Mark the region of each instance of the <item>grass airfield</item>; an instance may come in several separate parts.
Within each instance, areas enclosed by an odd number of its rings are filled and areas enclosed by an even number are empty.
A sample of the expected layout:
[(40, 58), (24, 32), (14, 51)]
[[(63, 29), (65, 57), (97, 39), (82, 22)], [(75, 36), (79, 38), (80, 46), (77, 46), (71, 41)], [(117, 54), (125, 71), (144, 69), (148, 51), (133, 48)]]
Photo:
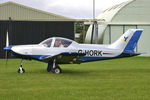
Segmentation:
[(0, 100), (149, 100), (150, 98), (150, 57), (133, 57), (131, 58), (127, 58), (108, 60), (92, 62), (80, 64), (60, 65), (62, 69), (63, 73), (58, 75), (52, 73), (46, 72), (47, 65), (48, 64), (44, 63), (32, 60), (33, 61), (24, 61), (23, 68), (27, 71), (23, 74), (18, 74), (17, 71), (19, 67), (21, 60), (17, 59), (12, 59), (8, 60), (7, 68), (5, 65), (5, 60), (1, 59), (0, 62)]

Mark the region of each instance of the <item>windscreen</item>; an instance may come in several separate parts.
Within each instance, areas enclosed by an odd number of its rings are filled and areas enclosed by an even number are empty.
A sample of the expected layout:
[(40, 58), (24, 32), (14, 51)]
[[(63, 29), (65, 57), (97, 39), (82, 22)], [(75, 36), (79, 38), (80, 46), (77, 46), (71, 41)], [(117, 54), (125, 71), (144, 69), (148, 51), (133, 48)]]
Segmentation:
[(52, 41), (52, 39), (47, 39), (49, 40), (46, 40), (39, 44), (46, 46), (44, 47), (51, 47)]

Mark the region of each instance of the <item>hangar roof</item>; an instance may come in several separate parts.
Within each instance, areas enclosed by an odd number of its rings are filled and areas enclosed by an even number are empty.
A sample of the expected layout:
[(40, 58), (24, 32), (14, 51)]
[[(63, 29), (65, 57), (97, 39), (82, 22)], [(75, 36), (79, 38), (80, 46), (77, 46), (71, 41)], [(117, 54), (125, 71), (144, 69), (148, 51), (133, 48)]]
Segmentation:
[(8, 2), (0, 4), (0, 20), (9, 20), (11, 17), (11, 20), (19, 21), (17, 20), (26, 21), (75, 21), (75, 19), (70, 18), (55, 14), (44, 11), (29, 7), (16, 3), (12, 2)]
[(130, 0), (125, 2), (124, 2), (120, 4), (119, 4), (107, 9), (96, 18), (99, 19), (105, 19), (106, 22), (110, 22), (113, 18), (120, 10), (134, 0)]
[(150, 12), (149, 13), (150, 5), (150, 0), (129, 0), (129, 1), (121, 3), (121, 4), (114, 6), (113, 7), (106, 10), (97, 17), (99, 19), (104, 19), (105, 21), (106, 26), (107, 24), (120, 25), (148, 25), (150, 24), (150, 18), (149, 20)]

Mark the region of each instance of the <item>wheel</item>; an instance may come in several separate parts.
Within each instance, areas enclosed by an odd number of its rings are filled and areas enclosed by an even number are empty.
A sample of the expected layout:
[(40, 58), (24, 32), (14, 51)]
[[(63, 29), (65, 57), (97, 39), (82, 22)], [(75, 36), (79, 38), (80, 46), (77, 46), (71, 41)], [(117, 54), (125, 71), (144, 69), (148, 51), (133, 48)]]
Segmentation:
[(60, 74), (61, 72), (61, 68), (59, 67), (55, 67), (57, 68), (52, 69), (52, 72), (56, 74)]
[(18, 73), (22, 73), (20, 74), (25, 73), (25, 71), (21, 66), (18, 70)]

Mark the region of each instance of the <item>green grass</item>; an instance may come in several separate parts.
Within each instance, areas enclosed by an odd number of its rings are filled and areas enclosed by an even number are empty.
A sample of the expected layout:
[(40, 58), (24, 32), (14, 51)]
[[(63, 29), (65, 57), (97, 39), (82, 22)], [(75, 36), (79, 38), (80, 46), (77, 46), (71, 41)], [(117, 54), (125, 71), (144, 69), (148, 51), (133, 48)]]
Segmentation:
[(5, 66), (5, 60), (0, 60), (0, 100), (149, 100), (150, 98), (150, 57), (134, 57), (132, 58), (128, 58), (109, 60), (85, 63), (79, 65), (73, 64), (75, 65), (60, 65), (64, 73), (58, 75), (50, 73), (46, 71), (47, 64), (45, 63), (34, 61), (25, 61), (23, 65), (26, 71), (24, 74), (18, 74), (17, 71), (21, 60), (15, 59), (10, 59), (6, 68)]

